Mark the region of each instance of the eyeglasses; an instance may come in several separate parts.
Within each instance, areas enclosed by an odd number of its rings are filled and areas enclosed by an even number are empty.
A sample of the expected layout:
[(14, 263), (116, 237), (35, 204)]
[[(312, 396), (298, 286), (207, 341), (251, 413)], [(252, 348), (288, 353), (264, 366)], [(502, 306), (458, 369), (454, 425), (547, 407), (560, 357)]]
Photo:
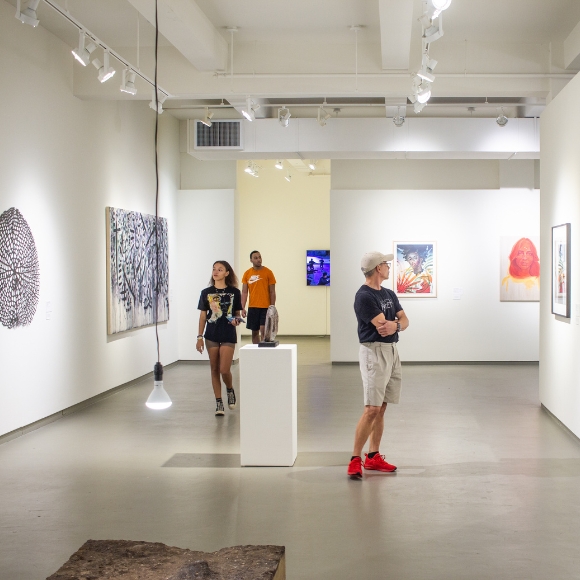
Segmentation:
[(390, 268), (391, 267), (391, 263), (386, 261), (382, 262), (378, 265), (384, 265), (382, 264), (386, 265)]

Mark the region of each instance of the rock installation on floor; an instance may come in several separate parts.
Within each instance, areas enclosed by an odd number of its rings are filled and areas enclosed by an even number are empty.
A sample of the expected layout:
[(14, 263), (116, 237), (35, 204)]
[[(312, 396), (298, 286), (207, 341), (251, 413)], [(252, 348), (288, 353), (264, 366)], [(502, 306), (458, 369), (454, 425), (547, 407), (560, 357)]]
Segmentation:
[(118, 540), (88, 540), (59, 570), (47, 578), (47, 580), (111, 580), (121, 578), (125, 580), (285, 580), (285, 546), (261, 545), (234, 546), (210, 553), (201, 552), (167, 546), (161, 543)]

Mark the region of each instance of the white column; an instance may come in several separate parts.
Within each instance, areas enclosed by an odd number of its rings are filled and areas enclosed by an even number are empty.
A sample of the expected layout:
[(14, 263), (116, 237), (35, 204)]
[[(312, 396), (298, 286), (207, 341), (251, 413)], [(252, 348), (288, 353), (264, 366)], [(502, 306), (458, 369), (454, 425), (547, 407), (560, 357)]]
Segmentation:
[(261, 348), (254, 344), (245, 346), (240, 349), (240, 391), (241, 395), (240, 414), (240, 446), (242, 466), (293, 466), (297, 455), (297, 346), (293, 344), (283, 344), (273, 348)]

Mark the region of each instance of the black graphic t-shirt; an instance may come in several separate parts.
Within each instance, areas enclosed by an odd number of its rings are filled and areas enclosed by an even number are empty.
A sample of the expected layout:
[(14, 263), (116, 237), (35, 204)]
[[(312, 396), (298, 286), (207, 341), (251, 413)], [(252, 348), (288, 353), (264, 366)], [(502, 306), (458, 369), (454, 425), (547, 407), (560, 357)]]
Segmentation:
[(202, 290), (198, 305), (198, 309), (206, 312), (206, 327), (204, 337), (208, 340), (221, 343), (225, 342), (236, 343), (237, 339), (236, 327), (230, 324), (227, 317), (234, 317), (236, 312), (242, 310), (241, 297), (240, 289), (229, 286), (223, 289), (218, 289), (212, 286)]
[(366, 285), (362, 285), (357, 292), (355, 297), (354, 308), (358, 324), (358, 330), (359, 342), (363, 343), (368, 342), (382, 342), (389, 343), (398, 342), (398, 333), (384, 337), (380, 336), (375, 326), (370, 321), (382, 312), (386, 319), (392, 321), (396, 320), (396, 313), (402, 310), (400, 303), (395, 293), (389, 289), (383, 288), (376, 290)]

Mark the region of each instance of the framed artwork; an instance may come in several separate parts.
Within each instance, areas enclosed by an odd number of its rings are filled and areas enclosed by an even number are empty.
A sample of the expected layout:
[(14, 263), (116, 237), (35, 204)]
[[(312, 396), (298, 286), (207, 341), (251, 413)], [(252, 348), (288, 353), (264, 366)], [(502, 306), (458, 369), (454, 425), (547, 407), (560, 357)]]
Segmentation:
[(406, 298), (415, 298), (436, 297), (437, 266), (436, 261), (436, 242), (394, 242), (394, 260), (393, 277), (396, 296)]
[(330, 286), (330, 250), (306, 250), (306, 282), (307, 286)]
[(552, 227), (552, 313), (566, 318), (570, 318), (570, 223)]
[(107, 286), (108, 334), (113, 334), (163, 321), (169, 320), (168, 267), (168, 242), (167, 219), (158, 217), (157, 228), (157, 237), (159, 245), (158, 264), (157, 259), (155, 216), (115, 208), (107, 207)]
[(539, 236), (523, 237), (510, 236), (500, 238), (500, 301), (540, 301), (540, 273)]

